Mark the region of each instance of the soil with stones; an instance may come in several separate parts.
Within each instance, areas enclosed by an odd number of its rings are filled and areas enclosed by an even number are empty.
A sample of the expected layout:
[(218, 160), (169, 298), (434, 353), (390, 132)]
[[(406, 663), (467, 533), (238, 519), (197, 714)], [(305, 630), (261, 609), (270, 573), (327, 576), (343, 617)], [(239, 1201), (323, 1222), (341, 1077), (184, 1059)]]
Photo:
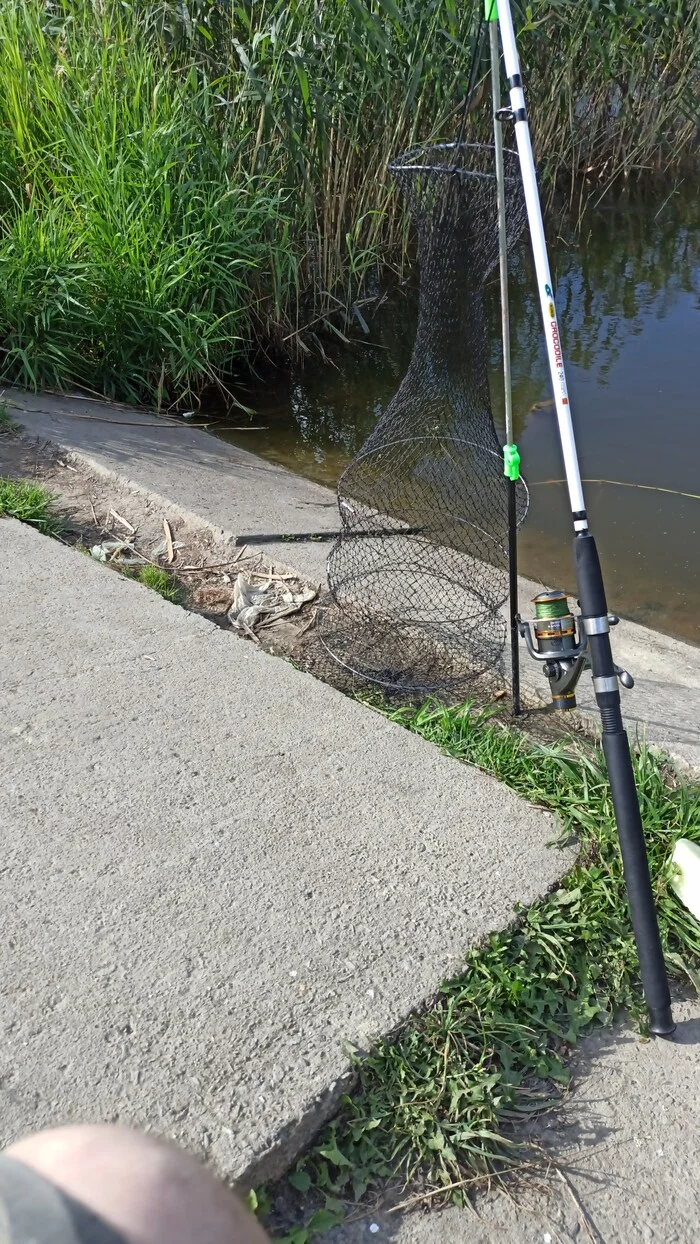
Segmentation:
[[(234, 584), (239, 573), (256, 585), (274, 582), (294, 584), (294, 577), (281, 572), (260, 553), (245, 546), (240, 548), (205, 523), (197, 524), (168, 502), (160, 502), (119, 480), (89, 471), (81, 461), (50, 442), (13, 433), (0, 434), (0, 474), (6, 478), (31, 480), (43, 486), (53, 499), (51, 509), (62, 519), (61, 541), (87, 552), (98, 546), (123, 541), (127, 548), (106, 551), (107, 562), (114, 570), (131, 572), (143, 565), (153, 565), (168, 572), (178, 589), (178, 602), (193, 612), (198, 612), (223, 627), (231, 628), (228, 614), (234, 602)], [(313, 622), (316, 609), (312, 601), (293, 616), (243, 632), (244, 637), (279, 655), (291, 656), (304, 632)]]
[[(340, 665), (328, 653), (315, 622), (318, 606), (324, 604), (322, 585), (312, 584), (318, 595), (290, 617), (234, 631), (229, 618), (236, 579), (240, 574), (256, 587), (271, 582), (289, 586), (308, 585), (307, 580), (271, 563), (262, 552), (237, 546), (231, 537), (183, 513), (178, 507), (111, 476), (89, 470), (82, 460), (48, 441), (13, 431), (0, 432), (0, 475), (40, 483), (53, 497), (52, 508), (64, 524), (60, 539), (87, 552), (108, 542), (123, 541), (138, 555), (133, 558), (128, 547), (112, 558), (112, 551), (107, 552), (107, 564), (121, 573), (149, 563), (167, 571), (178, 590), (178, 603), (276, 655), (290, 659), (316, 677), (347, 694), (364, 696), (370, 702), (378, 690)], [(577, 713), (555, 714), (539, 701), (525, 702), (525, 711), (519, 719), (507, 714), (508, 692), (502, 678), (492, 673), (475, 678), (454, 702), (470, 699), (477, 706), (503, 707), (506, 724), (522, 730), (536, 741), (548, 744), (576, 734), (591, 735), (591, 724)], [(392, 696), (384, 691), (383, 701), (406, 703), (406, 695)]]

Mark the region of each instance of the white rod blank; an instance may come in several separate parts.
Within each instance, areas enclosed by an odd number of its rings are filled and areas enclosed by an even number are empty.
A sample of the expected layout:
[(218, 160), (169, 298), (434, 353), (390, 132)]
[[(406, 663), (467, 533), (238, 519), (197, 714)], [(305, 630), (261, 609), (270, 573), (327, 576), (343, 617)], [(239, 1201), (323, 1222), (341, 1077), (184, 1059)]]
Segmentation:
[(508, 275), (505, 191), (502, 124), (497, 115), (501, 107), (500, 72), (500, 58), (497, 22), (491, 21), (489, 25), (494, 135), (495, 164), (497, 188), (499, 248), (501, 311), (505, 416), (505, 443), (511, 446), (514, 442), (510, 342)]
[(586, 530), (585, 506), (571, 414), (558, 321), (555, 304), (529, 128), (526, 115), (519, 60), (509, 0), (498, 0), (498, 16), (506, 75), (509, 83), (510, 104), (514, 115), (516, 140), (522, 175), (547, 351), (570, 503), (573, 514), (584, 516), (573, 519), (575, 531)]

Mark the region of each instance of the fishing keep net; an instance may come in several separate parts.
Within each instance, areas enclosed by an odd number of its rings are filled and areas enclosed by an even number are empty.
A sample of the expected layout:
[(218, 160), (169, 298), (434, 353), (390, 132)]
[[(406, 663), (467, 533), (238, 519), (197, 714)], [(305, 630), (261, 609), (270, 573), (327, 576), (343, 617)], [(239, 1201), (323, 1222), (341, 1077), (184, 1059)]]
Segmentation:
[[(497, 196), (492, 147), (459, 143), (416, 148), (401, 155), (389, 167), (404, 196), (416, 231), (420, 274), (418, 327), (409, 368), (394, 398), (337, 484), (342, 530), (328, 557), (329, 602), (319, 615), (319, 637), (324, 648), (347, 671), (391, 691), (426, 694), (453, 689), (498, 664), (508, 632), (502, 609), (508, 593), (508, 498), (501, 446), (493, 421), (488, 384), (488, 348), (484, 286), (499, 260)], [(518, 239), (526, 218), (516, 153), (505, 151), (506, 222), (509, 247)], [(521, 480), (517, 487), (517, 519), (521, 522), (527, 510), (527, 491)]]

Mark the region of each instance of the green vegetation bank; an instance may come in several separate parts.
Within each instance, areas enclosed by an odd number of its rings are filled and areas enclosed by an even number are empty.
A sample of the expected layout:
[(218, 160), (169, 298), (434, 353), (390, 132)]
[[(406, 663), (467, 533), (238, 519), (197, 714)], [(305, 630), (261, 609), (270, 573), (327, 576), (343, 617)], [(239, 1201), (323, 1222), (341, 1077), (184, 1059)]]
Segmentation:
[[(385, 171), (389, 156), (421, 140), (454, 136), (462, 109), (480, 9), (454, 0), (178, 0), (130, 4), (109, 0), (0, 0), (0, 380), (31, 386), (81, 385), (109, 396), (164, 404), (193, 400), (209, 386), (225, 383), (235, 366), (265, 354), (278, 358), (317, 348), (323, 336), (351, 329), (382, 268), (400, 265), (406, 243), (405, 222)], [(642, 171), (670, 169), (694, 152), (700, 40), (700, 0), (660, 4), (594, 0), (534, 0), (528, 7), (516, 6), (543, 183), (621, 183)], [(488, 91), (473, 115), (473, 133), (489, 133)]]

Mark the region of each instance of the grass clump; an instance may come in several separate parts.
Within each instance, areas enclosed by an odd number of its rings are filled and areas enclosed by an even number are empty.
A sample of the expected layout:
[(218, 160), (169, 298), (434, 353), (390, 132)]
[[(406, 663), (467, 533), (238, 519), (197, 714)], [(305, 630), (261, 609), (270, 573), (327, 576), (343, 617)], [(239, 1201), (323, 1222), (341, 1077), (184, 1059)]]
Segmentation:
[[(486, 944), (468, 953), (463, 974), (442, 986), (437, 1003), (408, 1022), (397, 1036), (380, 1041), (358, 1068), (359, 1084), (313, 1150), (302, 1159), (289, 1181), (301, 1192), (313, 1188), (326, 1195), (328, 1213), (337, 1212), (338, 1199), (354, 1199), (387, 1180), (416, 1181), (421, 1189), (460, 1203), (472, 1184), (500, 1172), (518, 1156), (509, 1132), (513, 1124), (557, 1101), (568, 1078), (567, 1055), (580, 1036), (594, 1024), (610, 1024), (620, 1008), (627, 1008), (643, 1029), (645, 1016), (608, 781), (600, 748), (580, 743), (547, 747), (535, 745), (467, 705), (453, 710), (429, 705), (421, 709), (399, 709), (386, 714), (456, 758), (494, 774), (519, 795), (557, 814), (564, 836), (576, 835), (580, 844), (579, 861), (558, 889), (521, 914), (515, 928), (491, 936)], [(663, 944), (669, 971), (700, 988), (700, 926), (669, 889), (669, 858), (679, 836), (700, 842), (700, 788), (687, 785), (666, 763), (643, 747), (635, 751), (634, 762)]]
[(44, 534), (55, 537), (60, 533), (62, 526), (60, 519), (51, 512), (51, 506), (56, 498), (42, 487), (29, 481), (0, 478), (0, 517), (9, 517), (33, 526)]
[(181, 603), (182, 595), (181, 591), (173, 576), (163, 569), (152, 565), (145, 565), (139, 571), (137, 577), (138, 582), (156, 592), (164, 599), (175, 604)]
[(47, 9), (41, 0), (6, 0), (0, 7), (0, 38), (4, 56), (0, 73), (0, 320), (3, 377), (29, 387), (59, 387), (69, 379), (111, 396), (162, 402), (215, 382), (251, 344), (271, 306), (288, 302), (296, 263), (287, 243), (283, 191), (274, 181), (263, 185), (239, 154), (253, 140), (245, 123), (193, 63), (186, 74), (167, 58), (141, 12), (115, 3), (59, 3)]
[(18, 434), (20, 430), (20, 424), (12, 418), (9, 408), (6, 403), (0, 403), (0, 435), (9, 435), (13, 436)]

